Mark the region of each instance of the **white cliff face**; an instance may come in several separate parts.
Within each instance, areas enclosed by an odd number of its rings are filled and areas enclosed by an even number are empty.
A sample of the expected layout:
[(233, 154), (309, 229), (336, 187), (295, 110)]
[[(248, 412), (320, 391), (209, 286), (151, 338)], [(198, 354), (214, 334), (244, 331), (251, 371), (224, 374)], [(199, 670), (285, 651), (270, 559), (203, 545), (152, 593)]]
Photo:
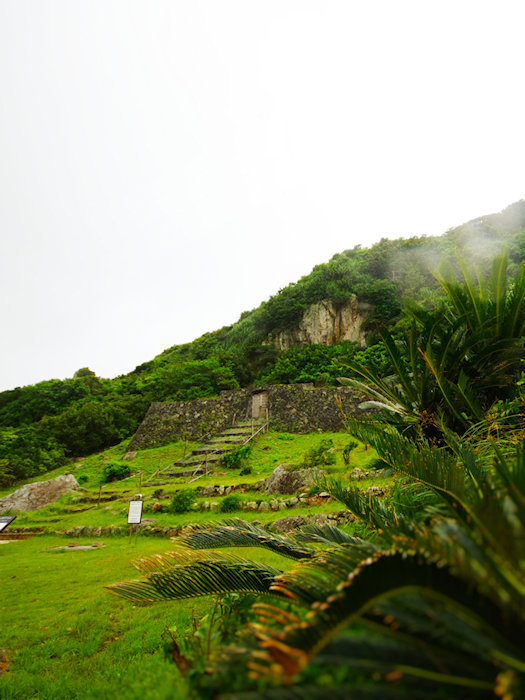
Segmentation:
[(330, 345), (346, 340), (354, 342), (364, 348), (366, 344), (363, 328), (367, 313), (358, 308), (357, 297), (353, 296), (346, 304), (337, 309), (330, 300), (325, 300), (312, 305), (305, 312), (301, 321), (296, 329), (283, 331), (274, 335), (270, 335), (267, 342), (283, 350), (293, 346), (312, 344)]

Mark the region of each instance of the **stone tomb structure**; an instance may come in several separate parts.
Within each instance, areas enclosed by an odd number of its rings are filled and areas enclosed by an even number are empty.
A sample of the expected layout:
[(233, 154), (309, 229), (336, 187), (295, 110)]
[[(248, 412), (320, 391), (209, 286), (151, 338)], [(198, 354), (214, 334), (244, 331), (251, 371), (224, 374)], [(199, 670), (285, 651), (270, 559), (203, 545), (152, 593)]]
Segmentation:
[(343, 412), (348, 415), (365, 413), (358, 409), (358, 404), (365, 399), (364, 395), (350, 387), (316, 388), (309, 384), (278, 385), (222, 392), (217, 398), (168, 403), (153, 403), (129, 445), (128, 451), (156, 447), (184, 438), (199, 441), (240, 421), (252, 419), (258, 421), (268, 418), (271, 428), (282, 432), (299, 433), (318, 431), (338, 431), (344, 429)]

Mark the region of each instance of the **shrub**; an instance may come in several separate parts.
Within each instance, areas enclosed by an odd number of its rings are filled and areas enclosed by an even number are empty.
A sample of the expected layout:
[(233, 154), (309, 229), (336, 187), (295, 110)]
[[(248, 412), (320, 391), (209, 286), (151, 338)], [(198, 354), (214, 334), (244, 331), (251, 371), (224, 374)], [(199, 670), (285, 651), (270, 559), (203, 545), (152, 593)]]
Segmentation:
[(358, 443), (354, 441), (351, 440), (344, 448), (342, 453), (344, 462), (347, 466), (349, 465), (350, 461), (351, 452), (356, 448), (358, 447)]
[(169, 510), (172, 513), (184, 513), (190, 511), (195, 500), (196, 496), (196, 491), (190, 488), (186, 488), (176, 492), (170, 503)]
[(301, 468), (331, 465), (336, 462), (336, 457), (333, 451), (333, 440), (326, 438), (321, 440), (318, 446), (310, 448), (305, 454), (302, 461)]
[(221, 460), (221, 464), (226, 468), (237, 468), (241, 467), (242, 463), (250, 456), (252, 450), (251, 445), (248, 445), (239, 447), (228, 453), (223, 456)]
[(230, 494), (224, 498), (220, 504), (220, 511), (226, 513), (234, 512), (241, 508), (241, 497), (237, 494)]
[(130, 476), (131, 472), (130, 468), (127, 464), (115, 462), (110, 462), (105, 464), (102, 473), (102, 483), (107, 483), (115, 481), (121, 480)]
[(252, 471), (251, 467), (247, 466), (246, 466), (241, 469), (240, 474), (241, 476), (248, 475), (252, 473)]
[(89, 479), (88, 475), (84, 474), (79, 474), (76, 478), (78, 483), (81, 484), (82, 484), (86, 483)]

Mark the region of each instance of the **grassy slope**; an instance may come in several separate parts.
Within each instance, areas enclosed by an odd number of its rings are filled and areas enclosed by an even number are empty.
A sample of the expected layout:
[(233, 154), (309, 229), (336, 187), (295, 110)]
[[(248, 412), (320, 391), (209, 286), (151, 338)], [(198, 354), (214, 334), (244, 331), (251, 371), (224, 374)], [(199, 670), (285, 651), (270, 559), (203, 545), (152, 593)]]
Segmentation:
[[(161, 635), (165, 627), (177, 628), (179, 638), (189, 630), (193, 613), (202, 619), (214, 601), (210, 599), (160, 603), (150, 607), (136, 607), (104, 590), (104, 584), (137, 578), (139, 573), (130, 567), (129, 560), (161, 552), (170, 548), (166, 540), (139, 538), (136, 544), (127, 538), (109, 538), (105, 547), (90, 551), (53, 552), (45, 550), (65, 544), (64, 538), (44, 536), (0, 546), (2, 577), (2, 646), (10, 660), (10, 671), (0, 678), (0, 697), (6, 700), (32, 698), (55, 700), (75, 697), (90, 698), (186, 698), (185, 682), (165, 652)], [(259, 558), (283, 569), (289, 564), (276, 555), (258, 551)], [(236, 550), (236, 554), (252, 556), (252, 552)]]
[[(75, 527), (80, 525), (105, 526), (115, 525), (126, 527), (128, 506), (127, 499), (139, 492), (143, 493), (145, 501), (145, 517), (155, 519), (157, 525), (183, 525), (189, 522), (202, 522), (219, 515), (206, 512), (194, 512), (186, 514), (153, 513), (148, 510), (156, 500), (152, 494), (161, 487), (165, 494), (172, 495), (182, 488), (202, 486), (213, 484), (219, 485), (246, 484), (248, 489), (242, 495), (243, 501), (271, 499), (260, 492), (250, 490), (249, 485), (267, 476), (279, 463), (298, 463), (308, 448), (319, 443), (322, 438), (332, 438), (337, 456), (337, 463), (330, 467), (329, 474), (344, 477), (355, 467), (366, 467), (375, 457), (375, 453), (361, 446), (353, 452), (350, 466), (346, 467), (343, 462), (341, 451), (350, 438), (344, 433), (307, 434), (303, 435), (281, 434), (269, 432), (258, 439), (246, 463), (252, 470), (251, 474), (240, 477), (239, 470), (228, 470), (217, 468), (214, 472), (191, 483), (185, 478), (172, 478), (166, 486), (150, 486), (147, 481), (160, 467), (164, 468), (184, 453), (185, 445), (181, 442), (158, 448), (141, 451), (134, 460), (128, 462), (134, 474), (128, 479), (103, 485), (101, 495), (118, 494), (122, 499), (99, 505), (73, 503), (74, 496), (65, 496), (59, 502), (36, 511), (18, 514), (16, 526), (23, 527), (32, 526), (45, 528), (46, 532)], [(100, 482), (100, 473), (105, 462), (118, 460), (126, 448), (124, 444), (78, 461), (72, 466), (61, 468), (38, 478), (53, 478), (59, 474), (71, 472), (76, 476), (83, 475), (89, 479), (82, 485), (86, 489), (85, 496), (98, 497)], [(305, 511), (296, 508), (290, 511), (275, 513), (242, 512), (242, 518), (249, 519), (271, 520), (286, 515), (298, 514)], [(327, 512), (340, 509), (339, 504), (331, 501), (325, 506), (319, 506), (311, 512)], [(382, 485), (382, 480), (359, 482), (359, 486)], [(91, 508), (82, 512), (70, 512), (81, 508)], [(153, 476), (153, 483), (164, 479)], [(197, 503), (212, 499), (197, 498)], [(191, 450), (194, 444), (187, 444), (187, 451)], [(161, 502), (167, 505), (168, 499)]]
[[(165, 652), (161, 636), (164, 627), (177, 628), (179, 638), (190, 630), (192, 611), (201, 619), (214, 602), (209, 599), (162, 603), (146, 608), (135, 607), (103, 590), (106, 584), (138, 577), (129, 560), (171, 549), (171, 542), (160, 538), (105, 537), (105, 547), (91, 551), (49, 552), (49, 548), (67, 544), (68, 538), (46, 535), (0, 546), (3, 604), (0, 648), (6, 650), (11, 670), (0, 678), (0, 697), (5, 698), (138, 698), (185, 698), (185, 682)], [(337, 462), (329, 472), (344, 477), (356, 466), (366, 466), (376, 455), (361, 446), (353, 452), (350, 468), (344, 465), (340, 451), (350, 438), (345, 433), (297, 435), (269, 433), (259, 438), (247, 463), (252, 469), (252, 474), (240, 477), (238, 471), (221, 471), (198, 480), (194, 485), (250, 483), (267, 476), (279, 462), (299, 462), (305, 451), (327, 437), (332, 437), (337, 453)], [(34, 512), (19, 515), (15, 524), (22, 526), (44, 526), (47, 532), (79, 525), (126, 525), (127, 501), (121, 500), (96, 506), (82, 513), (68, 513), (67, 509), (78, 506), (68, 495), (55, 504)], [(181, 455), (185, 447), (182, 442), (163, 447), (143, 451), (129, 463), (136, 475), (126, 481), (105, 485), (103, 492), (116, 491), (126, 498), (138, 491), (141, 471), (143, 480)], [(79, 461), (71, 472), (89, 477), (84, 485), (91, 495), (98, 494), (100, 472), (104, 461), (117, 459), (125, 450), (125, 444)], [(153, 514), (159, 524), (183, 524), (225, 517), (218, 513), (197, 512), (179, 515)], [(234, 513), (246, 519), (266, 521), (307, 512), (305, 506), (275, 513)], [(268, 552), (236, 549), (235, 553), (286, 568), (290, 562)], [(175, 479), (163, 489), (170, 494), (187, 485), (185, 479)], [(332, 501), (309, 511), (325, 512), (341, 509), (338, 503)], [(147, 499), (156, 488), (143, 484), (141, 490)], [(50, 478), (69, 469), (62, 468), (44, 476)], [(253, 498), (261, 498), (261, 493), (252, 492)], [(242, 497), (251, 500), (249, 491)], [(358, 482), (365, 488), (369, 482)]]

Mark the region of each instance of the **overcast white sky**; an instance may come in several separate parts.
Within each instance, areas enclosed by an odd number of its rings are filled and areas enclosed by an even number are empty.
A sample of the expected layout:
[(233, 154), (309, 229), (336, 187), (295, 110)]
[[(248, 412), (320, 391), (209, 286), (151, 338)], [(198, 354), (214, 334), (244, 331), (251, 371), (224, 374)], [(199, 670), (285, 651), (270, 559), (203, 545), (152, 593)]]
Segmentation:
[(390, 237), (440, 233), (471, 218), (496, 211), (525, 196), (523, 1), (495, 1), (179, 0), (0, 0), (0, 273), (1, 295), (0, 390), (66, 376), (85, 365), (106, 378), (127, 372), (167, 348), (236, 321), (240, 315), (340, 251)]

